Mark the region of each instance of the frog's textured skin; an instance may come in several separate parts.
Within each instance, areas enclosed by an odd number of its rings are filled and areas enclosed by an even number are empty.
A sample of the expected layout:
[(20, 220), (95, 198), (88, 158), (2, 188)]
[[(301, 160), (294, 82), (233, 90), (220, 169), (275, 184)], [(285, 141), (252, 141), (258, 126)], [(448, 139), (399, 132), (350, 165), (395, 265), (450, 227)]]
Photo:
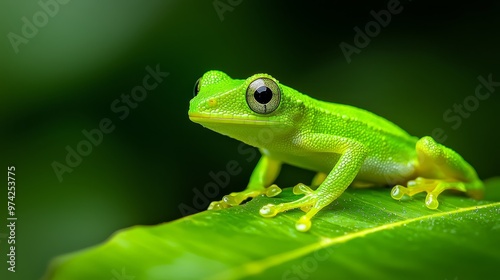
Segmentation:
[(456, 152), (436, 142), (428, 136), (419, 139), (409, 134), (391, 122), (370, 112), (355, 107), (316, 100), (280, 83), (268, 74), (256, 74), (245, 80), (233, 79), (221, 71), (208, 71), (197, 81), (195, 88), (195, 97), (190, 101), (189, 116), (191, 120), (215, 131), (259, 148), (262, 156), (251, 176), (249, 184), (244, 191), (227, 195), (220, 201), (213, 202), (208, 209), (218, 209), (238, 205), (246, 199), (260, 195), (275, 196), (282, 190), (272, 183), (278, 175), (282, 164), (289, 164), (318, 172), (310, 187), (300, 183), (294, 187), (294, 194), (305, 194), (295, 201), (276, 205), (270, 204), (260, 208), (261, 216), (270, 217), (290, 209), (299, 208), (307, 212), (296, 222), (296, 229), (307, 232), (311, 226), (311, 218), (319, 211), (340, 196), (348, 186), (394, 185), (391, 194), (394, 199), (401, 199), (405, 194), (410, 196), (423, 191), (427, 192), (425, 203), (428, 208), (435, 209), (439, 206), (437, 198), (442, 191), (452, 189), (464, 192), (478, 200), (483, 194), (483, 185), (473, 168)]

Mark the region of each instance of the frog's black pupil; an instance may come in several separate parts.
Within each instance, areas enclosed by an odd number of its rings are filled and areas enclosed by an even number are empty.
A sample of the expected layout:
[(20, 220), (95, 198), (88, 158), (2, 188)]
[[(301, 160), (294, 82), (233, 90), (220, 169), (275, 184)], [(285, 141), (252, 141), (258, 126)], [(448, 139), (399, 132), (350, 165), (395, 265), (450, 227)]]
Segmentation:
[(267, 104), (272, 98), (273, 94), (271, 89), (265, 86), (260, 86), (259, 89), (258, 87), (254, 93), (254, 96), (255, 100), (261, 104)]

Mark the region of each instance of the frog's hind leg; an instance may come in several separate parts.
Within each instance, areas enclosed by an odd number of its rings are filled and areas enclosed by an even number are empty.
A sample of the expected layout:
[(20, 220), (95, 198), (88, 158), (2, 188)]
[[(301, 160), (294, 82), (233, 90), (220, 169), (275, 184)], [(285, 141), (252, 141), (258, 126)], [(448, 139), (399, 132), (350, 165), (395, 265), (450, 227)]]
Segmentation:
[(450, 189), (462, 192), (476, 199), (482, 198), (483, 194), (483, 184), (479, 179), (474, 169), (456, 152), (436, 142), (431, 137), (427, 136), (417, 141), (416, 148), (418, 159), (417, 174), (421, 177), (408, 181), (407, 187), (396, 185), (391, 192), (391, 196), (395, 199), (399, 200), (405, 195), (412, 196), (421, 192), (427, 192), (425, 203), (429, 209), (436, 209), (439, 204), (437, 197), (444, 191)]

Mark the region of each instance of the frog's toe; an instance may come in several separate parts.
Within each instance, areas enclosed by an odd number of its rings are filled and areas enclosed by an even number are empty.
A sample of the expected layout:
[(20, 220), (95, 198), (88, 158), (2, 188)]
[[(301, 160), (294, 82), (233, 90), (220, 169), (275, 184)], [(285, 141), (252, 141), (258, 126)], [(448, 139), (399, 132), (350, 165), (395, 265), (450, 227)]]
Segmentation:
[(235, 206), (241, 204), (241, 203), (244, 199), (244, 196), (240, 193), (232, 193), (228, 195), (225, 195), (222, 200), (225, 203), (231, 206)]
[(432, 193), (428, 193), (426, 197), (425, 202), (426, 207), (433, 210), (438, 208), (439, 204), (437, 197), (437, 195), (436, 195), (431, 192)]
[(226, 203), (231, 206), (235, 206), (239, 205), (244, 201), (250, 198), (253, 198), (262, 194), (267, 196), (268, 197), (273, 197), (281, 193), (283, 191), (276, 185), (274, 184), (270, 186), (271, 187), (256, 190), (254, 189), (248, 189), (241, 192), (234, 192), (228, 195), (225, 195), (222, 200)]
[(306, 215), (304, 215), (297, 221), (295, 226), (297, 230), (302, 232), (306, 232), (311, 228), (312, 222), (311, 224), (311, 219)]
[(211, 203), (208, 209), (212, 209), (217, 210), (239, 205), (249, 198), (253, 198), (260, 195), (265, 195), (268, 197), (273, 197), (281, 193), (283, 190), (274, 184), (267, 188), (257, 189), (247, 189), (243, 191), (239, 192), (234, 192), (224, 196), (221, 201), (215, 201)]
[(403, 198), (403, 197), (407, 192), (405, 187), (401, 185), (397, 185), (393, 187), (391, 191), (391, 197), (394, 199), (399, 200)]
[(302, 183), (299, 183), (293, 187), (293, 193), (297, 195), (303, 194), (308, 195), (310, 195), (314, 193), (314, 190), (312, 189), (308, 186)]
[(439, 205), (438, 196), (444, 191), (450, 189), (461, 191), (465, 191), (466, 189), (463, 182), (446, 180), (438, 179), (430, 179), (419, 177), (414, 180), (408, 181), (407, 187), (399, 185), (394, 186), (391, 192), (391, 197), (397, 200), (402, 199), (406, 195), (410, 197), (418, 193), (426, 192), (427, 194), (425, 201), (425, 206), (430, 209), (437, 209)]
[(326, 201), (320, 201), (319, 197), (323, 197), (321, 193), (314, 191), (305, 185), (301, 184), (297, 184), (293, 190), (295, 194), (305, 194), (304, 196), (294, 201), (285, 203), (276, 204), (269, 204), (262, 207), (259, 212), (261, 216), (266, 217), (273, 217), (282, 212), (298, 208), (307, 213), (301, 217), (296, 223), (295, 226), (298, 231), (304, 232), (308, 231), (311, 227), (311, 220), (314, 215), (319, 212), (322, 208), (328, 204)]
[(223, 201), (214, 201), (212, 202), (211, 202), (208, 208), (208, 210), (218, 210), (231, 207), (232, 206)]
[(259, 210), (260, 215), (264, 217), (273, 217), (277, 215), (279, 213), (278, 208), (276, 205), (272, 204), (268, 204), (264, 206)]
[(293, 202), (286, 203), (282, 203), (277, 205), (271, 204), (266, 205), (261, 208), (259, 212), (261, 216), (266, 217), (273, 217), (282, 212), (292, 209), (299, 208), (307, 213), (296, 222), (295, 226), (298, 231), (304, 232), (308, 231), (311, 227), (311, 218), (322, 208), (315, 208), (315, 206), (317, 199), (313, 197), (306, 196)]
[(274, 184), (267, 188), (266, 187), (264, 194), (268, 197), (273, 197), (281, 193), (282, 191), (281, 187), (280, 189), (276, 184)]
[(295, 201), (286, 203), (281, 203), (276, 205), (272, 204), (270, 204), (263, 206), (260, 210), (260, 214), (265, 217), (272, 217), (278, 214), (279, 213), (287, 211), (291, 209), (299, 208), (305, 211), (305, 210), (310, 209), (313, 204), (314, 204), (316, 200), (314, 197), (309, 196), (305, 196)]

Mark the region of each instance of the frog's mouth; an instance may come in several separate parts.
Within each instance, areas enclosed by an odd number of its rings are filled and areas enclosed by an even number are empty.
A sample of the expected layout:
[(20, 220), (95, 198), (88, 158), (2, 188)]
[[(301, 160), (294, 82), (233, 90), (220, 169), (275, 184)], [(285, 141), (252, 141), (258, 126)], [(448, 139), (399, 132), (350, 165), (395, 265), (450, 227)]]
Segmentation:
[(226, 124), (232, 124), (255, 125), (275, 125), (281, 122), (274, 121), (264, 118), (258, 116), (250, 115), (223, 115), (217, 114), (217, 115), (198, 113), (193, 113), (189, 112), (188, 114), (191, 121), (202, 124), (203, 123)]

